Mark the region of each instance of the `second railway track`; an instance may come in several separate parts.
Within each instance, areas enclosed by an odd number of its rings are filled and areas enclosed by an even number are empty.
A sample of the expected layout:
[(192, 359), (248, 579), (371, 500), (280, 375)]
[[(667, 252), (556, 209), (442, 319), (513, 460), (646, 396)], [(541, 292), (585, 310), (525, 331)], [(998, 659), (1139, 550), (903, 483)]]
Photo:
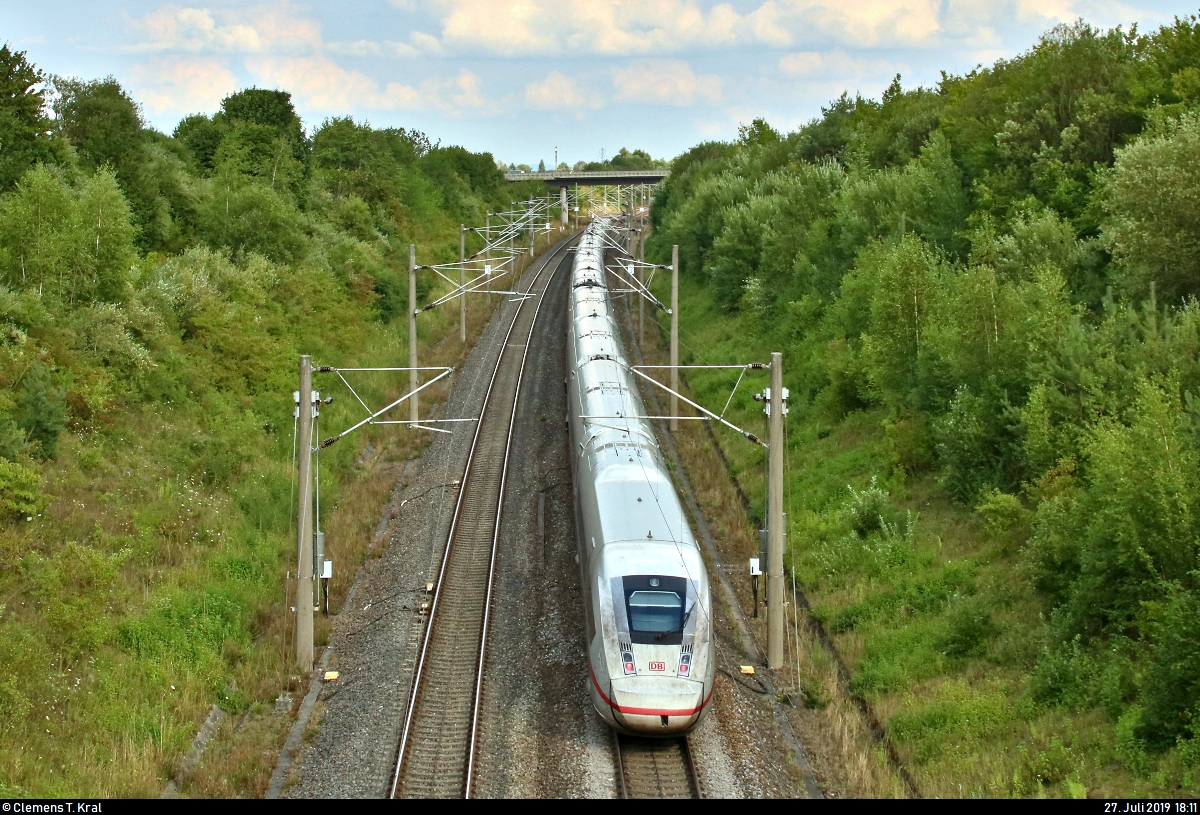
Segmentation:
[(573, 241), (566, 241), (545, 255), (509, 328), (484, 400), (455, 509), (416, 669), (392, 784), (392, 797), (470, 797), (476, 732), (495, 553), (515, 413), (531, 333), (558, 259)]

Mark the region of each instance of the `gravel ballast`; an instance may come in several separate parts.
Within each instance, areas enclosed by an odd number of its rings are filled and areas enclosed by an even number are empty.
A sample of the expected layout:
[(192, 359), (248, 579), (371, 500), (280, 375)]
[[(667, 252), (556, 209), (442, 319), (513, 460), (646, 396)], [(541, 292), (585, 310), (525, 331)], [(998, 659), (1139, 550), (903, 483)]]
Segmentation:
[[(499, 537), (482, 694), (473, 793), (477, 797), (615, 797), (618, 793), (612, 735), (593, 710), (587, 687), (587, 665), (565, 403), (566, 295), (572, 254), (567, 254), (550, 287), (533, 333), (516, 414)], [(363, 570), (351, 600), (334, 621), (332, 646), (339, 679), (321, 688), (318, 735), (297, 755), (286, 797), (385, 797), (389, 791), (424, 620), (417, 610), (439, 565), (472, 434), (458, 429), (451, 437), (437, 433), (421, 459), (406, 468), (387, 508), (382, 556)], [(695, 765), (705, 797), (805, 797), (803, 779), (778, 728), (772, 699), (735, 673), (747, 660), (732, 611), (715, 602), (714, 618), (719, 668), (712, 712), (689, 737)], [(502, 303), (459, 371), (440, 417), (476, 417), (516, 303)], [(521, 283), (525, 289), (536, 265)]]

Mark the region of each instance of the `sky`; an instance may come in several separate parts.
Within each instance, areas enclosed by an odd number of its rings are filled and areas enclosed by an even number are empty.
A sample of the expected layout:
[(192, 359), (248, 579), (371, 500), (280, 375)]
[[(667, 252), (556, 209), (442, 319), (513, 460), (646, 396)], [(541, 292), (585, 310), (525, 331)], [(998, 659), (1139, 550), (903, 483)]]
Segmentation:
[(1198, 11), (1197, 6), (1165, 0), (755, 0), (732, 2), (657, 0), (341, 0), (335, 3), (123, 0), (0, 2), (0, 42), (7, 42), (48, 73), (94, 78), (112, 75), (133, 95), (149, 124), (169, 134), (185, 114), (216, 111), (227, 94), (248, 86), (287, 89), (308, 128), (334, 116), (422, 130), (433, 140), (491, 153), (505, 162), (552, 165), (557, 147), (560, 162), (592, 161), (628, 146), (667, 159), (704, 140), (736, 138), (738, 125), (761, 115), (777, 128), (793, 130), (819, 115), (821, 106), (845, 91), (878, 98), (897, 72), (904, 88), (935, 85), (943, 70), (954, 75), (1023, 52), (1049, 27), (1081, 19), (1103, 28), (1135, 24), (1144, 31)]

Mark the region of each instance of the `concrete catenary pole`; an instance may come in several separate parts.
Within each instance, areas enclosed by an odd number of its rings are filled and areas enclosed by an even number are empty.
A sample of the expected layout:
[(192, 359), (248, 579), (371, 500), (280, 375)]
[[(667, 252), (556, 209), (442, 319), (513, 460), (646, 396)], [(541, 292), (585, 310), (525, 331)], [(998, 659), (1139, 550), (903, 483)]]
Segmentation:
[[(485, 241), (486, 245), (484, 262), (486, 267), (491, 266), (492, 258), (490, 249), (491, 243), (490, 221), (492, 213), (488, 212), (485, 217)], [(490, 301), (490, 274), (485, 279), (485, 289)]]
[[(638, 342), (639, 346), (644, 346), (644, 323), (645, 297), (643, 296), (638, 298)], [(639, 236), (639, 260), (644, 263), (645, 254), (644, 250), (645, 236), (644, 230)], [(644, 288), (646, 280), (646, 275), (644, 267), (638, 266), (638, 281)]]
[[(416, 306), (416, 266), (415, 245), (410, 244), (409, 267), (409, 373), (409, 393), (414, 393), (418, 386), (418, 373), (416, 369), (418, 365), (417, 348)], [(419, 397), (415, 394), (409, 398), (409, 405), (410, 421), (416, 422), (419, 418), (418, 401)]]
[(773, 669), (782, 667), (784, 662), (784, 592), (783, 569), (784, 527), (783, 497), (784, 459), (782, 354), (774, 351), (771, 355), (771, 372), (769, 429), (768, 516), (768, 564), (767, 577), (768, 587), (768, 665)]
[(535, 234), (534, 205), (531, 199), (527, 211), (528, 233), (528, 242), (529, 254), (532, 259), (534, 254)]
[(564, 229), (568, 228), (568, 217), (569, 219), (568, 208), (567, 193), (565, 185), (560, 187), (560, 212), (561, 222)]
[(464, 224), (460, 224), (460, 259), (459, 278), (460, 294), (459, 298), (460, 306), (460, 340), (465, 343), (466, 337), (466, 305), (465, 294), (462, 290), (465, 285), (465, 240), (466, 228)]
[(312, 368), (310, 355), (301, 355), (299, 365), (298, 434), (297, 440), (299, 472), (299, 506), (297, 520), (297, 540), (298, 558), (295, 605), (296, 617), (296, 664), (299, 670), (306, 673), (312, 670), (314, 650), (313, 638), (314, 616), (313, 589), (313, 560), (311, 452), (313, 438), (312, 394)]
[(670, 387), (672, 391), (670, 407), (670, 432), (677, 432), (679, 425), (678, 419), (679, 411), (677, 393), (679, 389), (679, 375), (678, 371), (679, 359), (679, 304), (678, 299), (679, 277), (679, 260), (678, 245), (672, 245), (672, 269), (670, 348)]

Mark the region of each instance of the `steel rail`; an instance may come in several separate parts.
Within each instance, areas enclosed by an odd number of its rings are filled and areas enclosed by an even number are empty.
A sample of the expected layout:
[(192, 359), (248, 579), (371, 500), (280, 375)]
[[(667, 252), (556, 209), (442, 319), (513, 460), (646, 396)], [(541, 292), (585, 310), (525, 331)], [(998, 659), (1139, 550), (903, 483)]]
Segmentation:
[[(488, 626), (490, 617), (490, 602), (494, 583), (496, 554), (507, 476), (509, 458), (519, 403), (524, 372), (537, 320), (546, 295), (557, 271), (556, 265), (543, 287), (530, 321), (529, 332), (526, 338), (514, 390), (513, 406), (508, 428), (504, 456), (505, 465), (501, 475), (499, 490), (500, 499), (498, 506), (493, 536), (480, 646), (478, 669), (475, 691), (473, 720), (471, 730), (466, 777), (465, 798), (470, 798), (474, 766), (474, 758), (485, 657)], [(548, 257), (538, 276), (558, 260)], [(532, 280), (525, 297), (520, 300), (523, 306), (533, 286)], [(505, 351), (509, 345), (506, 336)], [(565, 240), (563, 247), (571, 242)]]
[(687, 737), (669, 738), (643, 738), (614, 733), (615, 760), (622, 798), (699, 799), (703, 797)]
[[(486, 423), (482, 420), (488, 413), (508, 356), (509, 341), (523, 313), (527, 297), (521, 299), (506, 333), (486, 391), (465, 467), (449, 530), (433, 598), (430, 607), (419, 660), (412, 681), (409, 700), (391, 787), (391, 797), (397, 797), (406, 760), (411, 760), (414, 719), (421, 701), (431, 643), (440, 618), (437, 614), (443, 605), (443, 592), (456, 538), (464, 521), (463, 516), (471, 479), (475, 472), (481, 437)], [(467, 736), (469, 754), (463, 757), (462, 767), (465, 772), (463, 792), (468, 795), (478, 723), (478, 704), (486, 644), (486, 628), (498, 537), (499, 523), (508, 464), (507, 456), (515, 420), (520, 381), (528, 354), (528, 340), (526, 340), (513, 397), (512, 413), (506, 433), (506, 455), (501, 468), (500, 484), (489, 559), (489, 571), (480, 644), (480, 652), (472, 699), (471, 722)], [(557, 269), (554, 265), (573, 240), (567, 240), (547, 256), (524, 293), (529, 295), (548, 269)], [(548, 280), (537, 301), (539, 310), (549, 284)], [(536, 322), (536, 312), (530, 322), (530, 334)]]

